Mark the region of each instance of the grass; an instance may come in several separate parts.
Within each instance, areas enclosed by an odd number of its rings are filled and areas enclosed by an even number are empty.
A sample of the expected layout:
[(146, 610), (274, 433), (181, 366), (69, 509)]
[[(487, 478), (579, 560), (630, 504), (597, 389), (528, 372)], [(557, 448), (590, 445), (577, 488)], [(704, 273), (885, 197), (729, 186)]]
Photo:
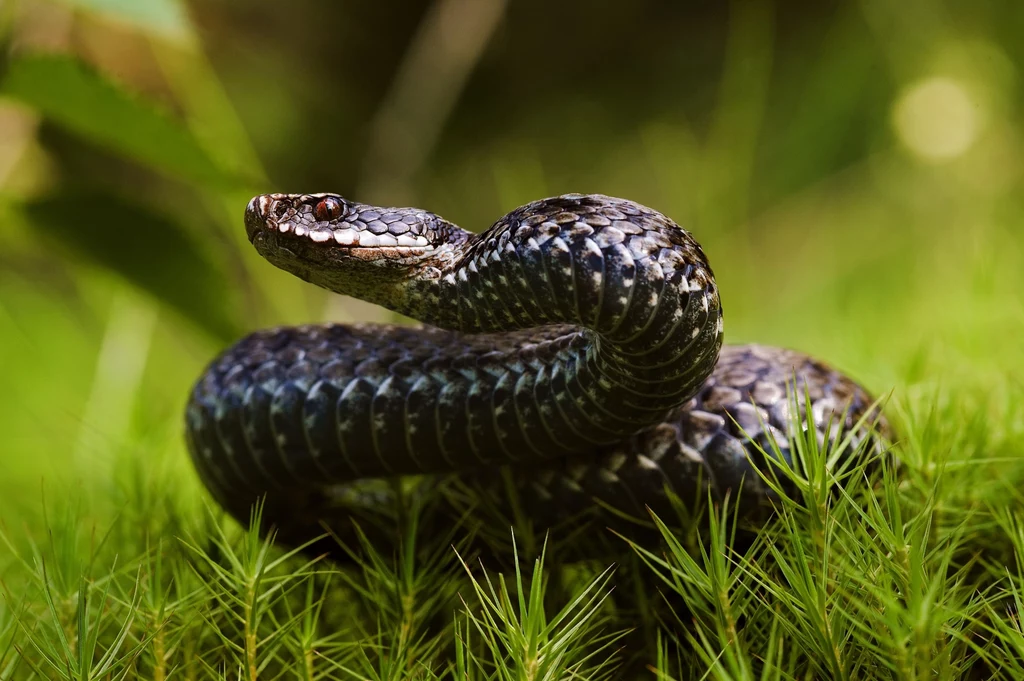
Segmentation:
[(972, 413), (959, 401), (888, 404), (902, 438), (880, 457), (818, 445), (816, 438), (796, 438), (793, 467), (780, 463), (764, 476), (781, 494), (776, 517), (754, 533), (730, 512), (731, 503), (709, 507), (690, 536), (677, 534), (670, 519), (655, 519), (664, 539), (662, 546), (632, 545), (633, 557), (618, 564), (561, 565), (520, 556), (512, 573), (499, 573), (458, 552), (459, 528), (447, 537), (420, 536), (412, 507), (393, 552), (368, 544), (351, 548), (354, 564), (343, 566), (273, 546), (272, 539), (241, 529), (199, 498), (190, 508), (163, 503), (178, 490), (111, 482), (135, 495), (113, 510), (99, 501), (50, 500), (40, 528), (5, 526), (0, 619), (0, 679), (515, 679), (593, 679), (1018, 678), (1024, 670), (1024, 636), (1018, 615), (1024, 592), (1024, 517), (1017, 490), (1021, 465), (1006, 456), (1021, 449), (1020, 434), (993, 429), (999, 410), (1020, 407), (1017, 394), (1008, 405), (981, 401)]

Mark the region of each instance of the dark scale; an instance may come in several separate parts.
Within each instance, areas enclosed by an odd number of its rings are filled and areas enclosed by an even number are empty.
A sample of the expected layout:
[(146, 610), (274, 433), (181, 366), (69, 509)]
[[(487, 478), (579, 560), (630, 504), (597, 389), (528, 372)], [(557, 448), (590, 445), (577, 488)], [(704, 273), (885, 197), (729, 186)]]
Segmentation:
[[(575, 521), (573, 533), (592, 536), (624, 515), (645, 518), (647, 508), (671, 514), (670, 492), (687, 503), (740, 491), (752, 515), (771, 496), (755, 470), (774, 441), (786, 457), (790, 425), (797, 420), (823, 437), (827, 426), (852, 428), (867, 414), (883, 433), (887, 428), (868, 394), (851, 380), (801, 353), (759, 346), (723, 346), (720, 297), (704, 253), (693, 237), (662, 214), (629, 201), (596, 195), (568, 195), (535, 202), (514, 210), (477, 236), (423, 210), (362, 205), (331, 194), (294, 195), (274, 194), (253, 198), (245, 214), (246, 231), (257, 250), (272, 263), (315, 284), (376, 303), (423, 321), (425, 327), (314, 325), (256, 332), (222, 353), (197, 382), (187, 409), (187, 438), (196, 469), (215, 498), (238, 520), (247, 523), (252, 503), (266, 497), (265, 524), (278, 527), (282, 541), (294, 544), (320, 534), (324, 522), (341, 537), (351, 537), (350, 515), (386, 511), (396, 488), (381, 478), (416, 475), (446, 516), (455, 517), (483, 499), (499, 521), (523, 514), (536, 530), (566, 525), (567, 519), (588, 518), (594, 533)], [(789, 386), (810, 397), (810, 411), (792, 415)]]

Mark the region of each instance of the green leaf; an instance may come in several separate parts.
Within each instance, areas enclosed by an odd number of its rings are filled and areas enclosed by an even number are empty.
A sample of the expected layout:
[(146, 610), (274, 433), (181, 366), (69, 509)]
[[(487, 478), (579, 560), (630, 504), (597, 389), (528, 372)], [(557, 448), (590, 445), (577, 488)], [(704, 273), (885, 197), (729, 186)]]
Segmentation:
[(232, 339), (238, 336), (238, 328), (229, 312), (230, 286), (227, 280), (206, 258), (178, 224), (147, 207), (129, 202), (114, 195), (91, 193), (56, 195), (24, 204), (23, 211), (32, 228), (41, 237), (72, 251), (85, 259), (114, 271), (222, 339)]
[(232, 188), (241, 182), (217, 165), (187, 129), (177, 121), (151, 104), (128, 92), (77, 60), (65, 56), (35, 54), (13, 59), (0, 88), (0, 92), (20, 100), (55, 122), (101, 146), (106, 147), (165, 173), (204, 187)]

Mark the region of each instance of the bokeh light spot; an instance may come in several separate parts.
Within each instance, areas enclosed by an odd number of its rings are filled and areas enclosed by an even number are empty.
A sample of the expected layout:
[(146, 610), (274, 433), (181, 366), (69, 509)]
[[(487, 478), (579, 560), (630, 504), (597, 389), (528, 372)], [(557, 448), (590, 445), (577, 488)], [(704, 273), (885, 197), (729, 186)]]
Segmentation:
[(979, 125), (977, 106), (963, 86), (954, 79), (939, 76), (921, 80), (909, 86), (896, 102), (893, 114), (896, 131), (900, 139), (913, 153), (928, 160), (941, 161), (958, 157), (970, 148), (976, 138)]

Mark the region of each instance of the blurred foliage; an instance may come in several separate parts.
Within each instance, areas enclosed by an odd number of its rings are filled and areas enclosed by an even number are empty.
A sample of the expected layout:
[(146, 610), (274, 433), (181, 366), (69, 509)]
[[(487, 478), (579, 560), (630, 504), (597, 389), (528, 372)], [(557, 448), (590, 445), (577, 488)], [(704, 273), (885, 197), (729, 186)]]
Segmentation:
[(42, 239), (58, 253), (63, 249), (110, 269), (225, 340), (231, 340), (239, 333), (226, 302), (230, 297), (230, 283), (222, 273), (211, 266), (175, 225), (159, 214), (114, 195), (62, 193), (23, 204), (24, 216), (39, 232)]
[(139, 162), (198, 186), (211, 185), (215, 188), (230, 186), (232, 178), (214, 164), (191, 135), (177, 123), (159, 114), (155, 108), (136, 99), (71, 58), (30, 54), (13, 60), (4, 79), (4, 93), (29, 105), (43, 115), (86, 139)]
[[(1024, 336), (1024, 3), (1003, 0), (661, 2), (454, 0), (345, 3), (300, 0), (284, 5), (266, 0), (10, 0), (0, 6), (0, 356), (0, 438), (4, 460), (0, 517), (31, 525), (41, 512), (40, 495), (96, 498), (113, 509), (133, 498), (133, 486), (166, 485), (185, 507), (201, 498), (181, 442), (181, 413), (189, 385), (218, 350), (246, 328), (321, 319), (388, 319), (387, 313), (306, 286), (258, 259), (245, 240), (241, 214), (250, 195), (265, 191), (337, 191), (365, 201), (422, 206), (476, 231), (517, 205), (547, 195), (581, 190), (628, 197), (660, 209), (694, 232), (710, 256), (724, 297), (727, 340), (782, 344), (810, 351), (849, 371), (881, 395), (889, 391), (921, 422), (940, 401), (943, 415), (980, 414), (1002, 443), (1023, 438)], [(999, 480), (1011, 488), (1021, 477), (1014, 447), (949, 436), (954, 460), (988, 462), (967, 480)], [(113, 475), (128, 461), (147, 461), (142, 480)], [(964, 489), (982, 502), (990, 488)]]

